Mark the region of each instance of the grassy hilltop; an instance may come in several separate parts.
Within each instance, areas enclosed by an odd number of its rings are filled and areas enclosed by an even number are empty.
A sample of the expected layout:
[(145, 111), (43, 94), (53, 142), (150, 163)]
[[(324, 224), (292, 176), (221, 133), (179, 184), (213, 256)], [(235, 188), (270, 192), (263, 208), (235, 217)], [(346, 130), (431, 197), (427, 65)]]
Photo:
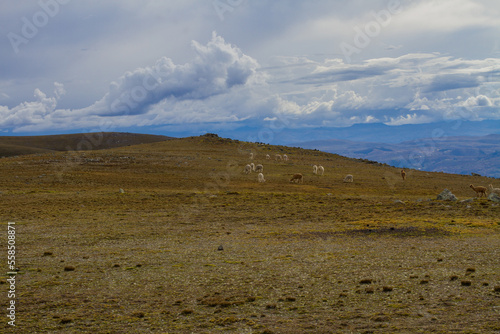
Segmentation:
[[(242, 142), (206, 135), (95, 151), (49, 152), (0, 159), (0, 213), (5, 232), (8, 220), (16, 222), (16, 265), (19, 269), (16, 286), (16, 330), (34, 333), (415, 333), (494, 333), (499, 331), (498, 310), (500, 302), (500, 206), (484, 198), (476, 199), (468, 184), (500, 187), (497, 179), (407, 170), (407, 179), (403, 182), (397, 168), (317, 151)], [(265, 183), (258, 183), (256, 173), (243, 174), (250, 152), (254, 153), (253, 163), (264, 165)], [(447, 187), (460, 199), (456, 202), (436, 201), (436, 196)], [(289, 162), (266, 161), (265, 154), (289, 155)], [(292, 184), (288, 181), (293, 173), (304, 174), (304, 184)], [(313, 164), (325, 166), (325, 176), (312, 175)], [(354, 176), (354, 183), (341, 182), (346, 173)], [(5, 310), (8, 300), (0, 297), (0, 307)], [(5, 276), (0, 281), (5, 288)]]
[(0, 136), (0, 157), (5, 157), (41, 153), (46, 153), (62, 151), (99, 150), (134, 145), (164, 141), (172, 138), (159, 135), (140, 134), (117, 132), (97, 132), (95, 133), (69, 134), (63, 135), (27, 136)]

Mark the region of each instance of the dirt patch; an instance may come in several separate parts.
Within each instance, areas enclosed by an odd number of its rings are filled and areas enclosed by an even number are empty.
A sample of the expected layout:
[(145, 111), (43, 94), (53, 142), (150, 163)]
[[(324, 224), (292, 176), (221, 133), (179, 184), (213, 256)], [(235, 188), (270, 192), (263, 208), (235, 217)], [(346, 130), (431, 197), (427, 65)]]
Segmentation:
[(443, 237), (452, 235), (453, 233), (446, 230), (434, 227), (428, 227), (430, 228), (409, 226), (410, 227), (393, 227), (371, 228), (356, 229), (344, 231), (316, 231), (290, 235), (290, 237), (309, 239), (317, 239), (317, 238), (325, 240), (330, 238), (342, 236), (387, 236), (405, 238), (409, 237), (413, 238), (418, 237)]
[(375, 228), (359, 229), (347, 231), (343, 232), (343, 234), (350, 235), (377, 235), (384, 236), (407, 237), (440, 237), (452, 235), (452, 233), (443, 229), (438, 228), (434, 227), (418, 227), (411, 226), (407, 227), (393, 227)]

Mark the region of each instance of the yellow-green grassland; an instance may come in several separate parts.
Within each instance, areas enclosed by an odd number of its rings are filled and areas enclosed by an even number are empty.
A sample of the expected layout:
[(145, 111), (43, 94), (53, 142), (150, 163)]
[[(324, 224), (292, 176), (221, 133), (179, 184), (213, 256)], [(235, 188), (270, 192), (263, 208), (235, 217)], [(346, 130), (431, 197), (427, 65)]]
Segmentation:
[[(2, 319), (0, 332), (36, 333), (500, 333), (500, 205), (484, 197), (478, 198), (469, 185), (500, 187), (499, 180), (483, 177), (408, 170), (404, 181), (398, 168), (312, 150), (244, 142), (207, 135), (95, 151), (45, 152), (0, 159), (0, 200), (2, 267), (7, 273), (7, 222), (16, 222), (16, 328), (7, 324), (7, 275), (0, 278)], [(257, 172), (243, 173), (246, 163), (263, 164), (266, 183), (257, 183)], [(435, 199), (447, 187), (459, 200), (445, 201)], [(288, 182), (294, 173), (303, 173), (304, 184)], [(326, 168), (323, 176), (312, 174), (313, 164)], [(275, 154), (287, 154), (289, 161), (275, 161)], [(343, 177), (352, 173), (355, 182), (343, 183)]]

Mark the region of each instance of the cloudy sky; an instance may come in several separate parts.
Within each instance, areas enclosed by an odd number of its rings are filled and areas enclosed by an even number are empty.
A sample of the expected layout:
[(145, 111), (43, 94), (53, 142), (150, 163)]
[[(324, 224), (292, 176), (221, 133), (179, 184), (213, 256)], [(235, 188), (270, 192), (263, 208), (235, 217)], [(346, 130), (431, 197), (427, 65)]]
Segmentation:
[(316, 127), (344, 127), (360, 123), (381, 123), (392, 125), (433, 123), (445, 120), (500, 120), (500, 2), (496, 0), (142, 0), (27, 0), (0, 2), (0, 131), (4, 134), (31, 134), (91, 131), (123, 131), (172, 134), (197, 134), (249, 127), (308, 129)]

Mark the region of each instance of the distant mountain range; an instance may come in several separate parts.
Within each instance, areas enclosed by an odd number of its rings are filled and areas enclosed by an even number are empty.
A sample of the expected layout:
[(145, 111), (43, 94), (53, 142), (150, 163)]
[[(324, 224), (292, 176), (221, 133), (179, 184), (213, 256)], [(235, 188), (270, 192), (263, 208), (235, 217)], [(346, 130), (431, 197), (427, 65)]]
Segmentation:
[[(276, 145), (293, 145), (297, 142), (336, 139), (366, 142), (389, 143), (397, 143), (425, 138), (460, 136), (481, 136), (491, 134), (500, 134), (500, 121), (471, 121), (455, 120), (422, 124), (411, 124), (395, 126), (391, 126), (380, 123), (357, 124), (347, 127), (300, 127), (296, 128), (284, 127), (284, 124), (277, 121), (273, 123), (266, 122), (230, 129), (223, 128), (209, 131), (216, 133), (220, 136), (245, 141), (270, 143)], [(192, 136), (189, 132), (183, 133), (167, 132), (172, 136), (177, 137)], [(157, 133), (149, 131), (147, 133)]]
[(500, 178), (500, 135), (494, 134), (483, 136), (459, 136), (431, 138), (426, 138), (395, 143), (365, 142), (335, 139), (310, 141), (290, 144), (294, 146), (299, 146), (303, 148), (316, 149), (349, 157), (376, 161), (398, 167), (432, 171), (442, 171), (447, 173), (464, 174), (476, 173), (485, 176)]

